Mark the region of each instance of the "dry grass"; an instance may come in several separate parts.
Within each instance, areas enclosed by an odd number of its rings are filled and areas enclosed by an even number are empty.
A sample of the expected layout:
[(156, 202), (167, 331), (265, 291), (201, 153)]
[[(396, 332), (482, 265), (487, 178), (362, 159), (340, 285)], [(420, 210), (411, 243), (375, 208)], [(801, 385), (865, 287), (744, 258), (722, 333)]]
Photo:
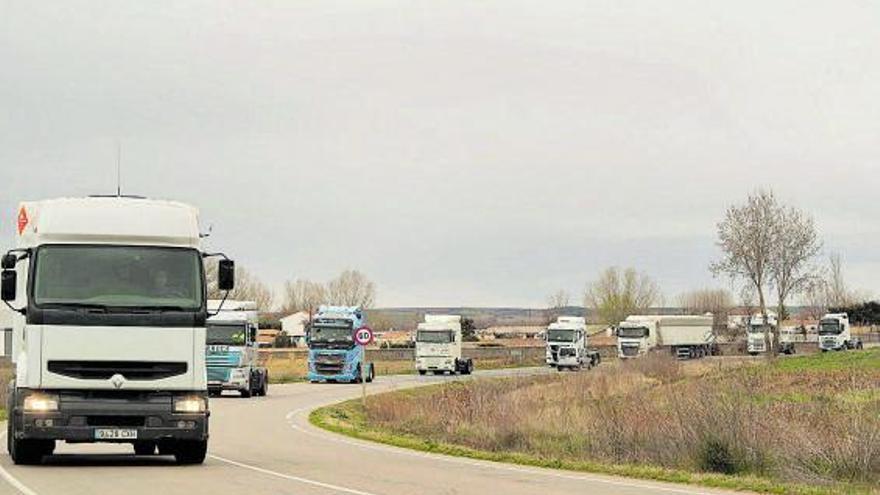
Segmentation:
[(515, 453), (562, 461), (654, 466), (680, 470), (752, 476), (783, 482), (880, 488), (880, 351), (873, 351), (852, 362), (869, 363), (852, 368), (814, 364), (820, 360), (848, 362), (854, 355), (810, 356), (791, 363), (783, 359), (773, 363), (722, 369), (716, 364), (684, 370), (678, 362), (659, 356), (606, 367), (599, 372), (515, 379), (447, 384), (426, 393), (398, 393), (379, 396), (370, 402), (366, 414), (367, 424), (385, 431), (417, 436), (432, 442), (449, 443), (483, 451)]

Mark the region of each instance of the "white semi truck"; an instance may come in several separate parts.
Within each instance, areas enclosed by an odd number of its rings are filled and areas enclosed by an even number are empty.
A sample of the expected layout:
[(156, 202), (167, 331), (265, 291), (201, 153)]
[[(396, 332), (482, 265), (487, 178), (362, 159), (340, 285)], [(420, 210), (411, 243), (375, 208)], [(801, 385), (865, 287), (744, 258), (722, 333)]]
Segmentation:
[(211, 315), (207, 322), (207, 347), (206, 354), (209, 395), (218, 396), (225, 390), (238, 392), (242, 397), (265, 396), (268, 391), (268, 370), (259, 364), (256, 337), (259, 330), (259, 319), (257, 305), (255, 301), (208, 300), (208, 309)]
[[(11, 357), (16, 371), (8, 390), (7, 448), (15, 464), (35, 464), (54, 452), (56, 442), (81, 443), (111, 442), (132, 444), (137, 455), (172, 454), (180, 464), (202, 463), (207, 453), (209, 415), (205, 364), (206, 284), (203, 259), (213, 256), (201, 251), (197, 209), (180, 203), (123, 197), (95, 197), (20, 203), (17, 219), (17, 246), (2, 257), (2, 301), (14, 310)], [(234, 286), (234, 263), (219, 254), (218, 288), (229, 291)]]
[(621, 359), (636, 358), (658, 348), (667, 349), (679, 359), (692, 359), (717, 354), (716, 337), (713, 328), (714, 320), (712, 316), (633, 315), (620, 323), (617, 330), (618, 354)]
[(818, 327), (818, 337), (819, 347), (822, 352), (832, 351), (830, 350), (838, 351), (852, 349), (861, 349), (863, 345), (860, 339), (854, 338), (851, 333), (851, 324), (847, 313), (830, 313), (823, 316)]
[[(755, 314), (750, 317), (747, 331), (747, 351), (749, 355), (756, 355), (767, 352), (773, 348), (776, 335), (778, 331), (778, 320), (775, 313), (768, 312), (766, 317), (761, 314)], [(768, 341), (770, 347), (768, 350)]]
[(418, 325), (415, 340), (415, 367), (419, 374), (424, 375), (431, 371), (434, 375), (444, 373), (469, 375), (474, 371), (473, 359), (462, 357), (462, 342), (461, 315), (425, 315), (425, 321)]
[(561, 371), (566, 369), (579, 370), (585, 367), (589, 369), (600, 364), (601, 359), (598, 351), (589, 349), (586, 321), (584, 317), (572, 317), (562, 316), (549, 325), (545, 334), (546, 344), (546, 363), (551, 367)]

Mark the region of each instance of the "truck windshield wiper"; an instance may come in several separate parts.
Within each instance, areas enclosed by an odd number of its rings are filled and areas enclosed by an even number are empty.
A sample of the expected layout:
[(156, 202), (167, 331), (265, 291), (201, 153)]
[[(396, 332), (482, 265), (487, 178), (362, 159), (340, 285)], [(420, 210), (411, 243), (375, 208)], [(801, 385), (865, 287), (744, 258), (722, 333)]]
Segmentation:
[(94, 312), (102, 312), (106, 313), (108, 310), (108, 306), (99, 304), (83, 303), (66, 302), (64, 303), (50, 303), (43, 305), (50, 309), (67, 309)]

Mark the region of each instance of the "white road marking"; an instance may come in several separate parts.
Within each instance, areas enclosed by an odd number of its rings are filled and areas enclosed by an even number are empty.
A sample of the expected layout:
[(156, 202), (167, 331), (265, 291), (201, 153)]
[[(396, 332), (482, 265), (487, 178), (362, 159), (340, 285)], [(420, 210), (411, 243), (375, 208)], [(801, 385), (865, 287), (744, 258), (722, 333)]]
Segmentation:
[[(37, 493), (25, 485), (10, 473), (0, 464), (0, 477), (1, 477), (23, 495), (37, 495)], [(4, 423), (0, 423), (0, 427), (2, 427), (2, 432), (0, 432), (0, 443), (5, 439), (7, 434), (4, 421)]]
[(301, 483), (319, 487), (339, 492), (346, 493), (353, 495), (376, 495), (372, 493), (326, 483), (286, 474), (254, 466), (228, 459), (218, 456), (209, 454), (208, 457), (231, 465), (250, 470), (263, 474)]
[[(468, 460), (467, 458), (462, 458), (440, 454), (426, 453), (367, 441), (353, 440), (341, 435), (321, 430), (317, 434), (291, 422), (290, 425), (292, 429), (313, 437), (356, 447), (401, 455), (431, 459), (486, 469), (492, 469), (523, 474), (543, 476), (576, 481), (594, 482), (628, 488), (659, 491), (689, 495), (715, 495), (720, 492), (707, 492), (669, 486), (655, 485), (634, 482), (622, 481), (582, 475), (567, 474), (561, 471), (531, 469), (497, 462)], [(303, 407), (290, 412), (292, 417), (314, 407)]]

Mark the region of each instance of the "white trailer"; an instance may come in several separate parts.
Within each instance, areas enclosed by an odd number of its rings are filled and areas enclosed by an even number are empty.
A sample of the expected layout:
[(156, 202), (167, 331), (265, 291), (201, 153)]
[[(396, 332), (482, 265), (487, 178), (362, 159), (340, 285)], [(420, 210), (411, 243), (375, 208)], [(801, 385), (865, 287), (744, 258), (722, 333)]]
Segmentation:
[(852, 337), (849, 316), (845, 313), (831, 313), (823, 316), (820, 321), (818, 329), (819, 337), (819, 347), (822, 352), (826, 352), (832, 350), (838, 351), (852, 349), (861, 349), (863, 345), (860, 339)]
[(641, 356), (654, 349), (662, 348), (667, 349), (679, 359), (688, 359), (699, 358), (717, 353), (715, 334), (713, 329), (714, 321), (713, 316), (692, 316), (632, 315), (619, 324), (617, 331), (619, 358), (626, 359)]
[(600, 364), (601, 359), (598, 351), (589, 349), (586, 321), (583, 317), (563, 317), (558, 318), (556, 322), (550, 324), (545, 334), (546, 344), (546, 363), (551, 367), (561, 371), (565, 369), (579, 370), (585, 367), (589, 369)]
[[(137, 455), (172, 454), (181, 465), (204, 462), (208, 439), (208, 409), (205, 356), (206, 288), (203, 260), (210, 255), (201, 251), (197, 209), (180, 203), (121, 197), (55, 199), (20, 204), (17, 217), (17, 246), (2, 257), (2, 301), (14, 310), (12, 352), (15, 374), (7, 397), (7, 448), (15, 464), (35, 464), (54, 452), (56, 442), (81, 443), (131, 443)], [(234, 284), (234, 264), (224, 257), (218, 267), (218, 287), (230, 291)]]
[(415, 340), (415, 366), (420, 375), (424, 375), (430, 372), (437, 374), (447, 373), (468, 375), (472, 373), (474, 369), (473, 359), (462, 357), (462, 342), (461, 315), (425, 315), (425, 321), (418, 325)]

